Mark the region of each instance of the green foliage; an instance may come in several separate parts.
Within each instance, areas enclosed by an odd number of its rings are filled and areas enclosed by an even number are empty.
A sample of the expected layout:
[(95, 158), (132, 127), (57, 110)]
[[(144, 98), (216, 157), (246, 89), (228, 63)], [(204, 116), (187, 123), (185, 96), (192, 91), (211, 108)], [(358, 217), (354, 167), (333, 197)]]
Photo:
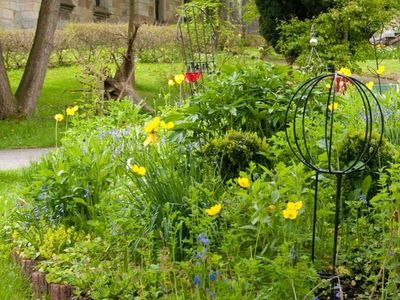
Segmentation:
[[(281, 21), (290, 21), (293, 17), (302, 20), (309, 19), (315, 16), (333, 6), (335, 2), (331, 0), (317, 1), (306, 0), (300, 1), (285, 1), (285, 2), (274, 0), (256, 0), (255, 2), (258, 8), (260, 15), (260, 31), (269, 44), (275, 47), (279, 39), (282, 30), (279, 27)], [(285, 55), (289, 55), (289, 53), (285, 51)]]
[(195, 137), (205, 137), (212, 136), (221, 132), (226, 132), (231, 129), (242, 131), (249, 131), (256, 132), (259, 137), (269, 137), (279, 130), (283, 129), (286, 107), (289, 102), (296, 80), (299, 80), (299, 75), (287, 66), (258, 64), (253, 67), (239, 69), (230, 75), (214, 75), (209, 81), (205, 90), (194, 95), (180, 111), (185, 119), (185, 124), (181, 127), (187, 135), (190, 128), (194, 133)]
[(385, 24), (390, 21), (396, 13), (398, 6), (398, 1), (386, 1), (361, 0), (357, 1), (343, 1), (330, 10), (306, 19), (299, 18), (291, 18), (282, 23), (280, 27), (280, 35), (277, 39), (276, 48), (286, 56), (290, 56), (294, 58), (299, 65), (306, 65), (310, 51), (310, 28), (313, 23), (318, 41), (317, 50), (325, 66), (338, 69), (343, 66), (345, 66), (355, 69), (357, 65), (354, 59), (359, 49), (365, 49), (372, 34), (380, 29), (380, 23)]
[[(376, 132), (373, 132), (371, 138), (370, 146), (360, 158), (360, 162), (368, 162), (361, 170), (346, 176), (346, 181), (347, 199), (359, 200), (359, 197), (369, 199), (378, 192), (378, 187), (379, 169), (386, 167), (392, 162), (398, 161), (398, 152), (384, 137), (380, 146), (378, 149), (380, 137)], [(347, 134), (339, 149), (339, 159), (342, 167), (349, 167), (359, 156), (363, 148), (365, 137), (365, 131), (354, 131)], [(376, 150), (376, 156), (371, 159), (369, 159)]]
[(207, 158), (206, 165), (218, 168), (218, 169), (222, 178), (226, 180), (238, 177), (240, 171), (244, 171), (252, 161), (266, 167), (270, 165), (266, 155), (268, 148), (266, 141), (258, 137), (256, 133), (232, 131), (229, 131), (225, 136), (213, 139), (203, 147), (202, 154)]

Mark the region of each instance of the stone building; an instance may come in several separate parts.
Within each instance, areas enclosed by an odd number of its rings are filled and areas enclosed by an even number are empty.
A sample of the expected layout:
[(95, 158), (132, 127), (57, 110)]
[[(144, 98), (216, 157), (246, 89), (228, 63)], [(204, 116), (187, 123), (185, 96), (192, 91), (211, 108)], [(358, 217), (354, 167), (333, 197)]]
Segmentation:
[[(127, 21), (128, 7), (129, 0), (61, 0), (60, 17), (60, 23), (68, 21), (77, 22), (107, 21), (114, 22), (122, 22)], [(41, 0), (0, 0), (0, 28), (35, 28), (40, 7)], [(186, 0), (136, 0), (136, 13), (138, 18), (151, 24), (165, 24), (176, 22), (176, 8)]]

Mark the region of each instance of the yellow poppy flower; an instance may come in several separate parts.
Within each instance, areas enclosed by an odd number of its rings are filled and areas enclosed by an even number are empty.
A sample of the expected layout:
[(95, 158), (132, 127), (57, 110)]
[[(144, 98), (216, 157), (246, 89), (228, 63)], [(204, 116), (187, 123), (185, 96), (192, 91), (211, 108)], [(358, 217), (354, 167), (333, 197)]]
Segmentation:
[(171, 121), (167, 123), (163, 121), (161, 121), (161, 127), (168, 130), (174, 128), (175, 124)]
[(147, 133), (156, 133), (159, 128), (161, 120), (160, 117), (156, 117), (145, 126), (144, 131)]
[(373, 89), (374, 83), (373, 81), (368, 81), (370, 82), (366, 83), (367, 88), (371, 90)]
[(61, 122), (64, 118), (65, 117), (61, 114), (56, 114), (54, 117), (54, 118), (57, 122)]
[(175, 81), (171, 79), (168, 81), (168, 85), (170, 86), (174, 86), (175, 85)]
[(74, 116), (76, 112), (79, 108), (79, 106), (74, 106), (72, 107), (68, 107), (66, 110), (66, 114), (69, 116)]
[(154, 145), (155, 144), (157, 143), (157, 137), (156, 133), (150, 133), (144, 143), (144, 146), (146, 146), (150, 144)]
[(250, 182), (248, 178), (244, 177), (239, 177), (238, 179), (237, 177), (237, 182), (242, 188), (246, 188), (250, 187)]
[(379, 67), (376, 71), (377, 74), (380, 75), (384, 73), (385, 69), (386, 68), (382, 65), (383, 66), (379, 66)]
[(299, 210), (303, 207), (303, 203), (302, 201), (298, 201), (296, 202), (288, 202), (287, 205), (287, 209), (290, 210)]
[(343, 67), (336, 73), (349, 77), (352, 76), (351, 70), (347, 68)]
[(334, 103), (332, 103), (328, 105), (328, 108), (330, 111), (335, 110), (338, 108), (338, 103), (336, 102)]
[(285, 219), (289, 219), (293, 220), (297, 218), (298, 214), (298, 210), (292, 209), (287, 209), (283, 210), (283, 216)]
[(220, 211), (222, 207), (222, 205), (221, 204), (217, 204), (208, 209), (206, 209), (206, 213), (210, 216), (214, 216), (217, 215)]
[(180, 85), (184, 81), (185, 77), (184, 74), (177, 74), (179, 75), (175, 75), (174, 78), (175, 82)]
[(139, 166), (135, 164), (131, 167), (131, 171), (137, 174), (137, 175), (144, 176), (145, 176), (146, 172), (146, 171), (145, 167)]

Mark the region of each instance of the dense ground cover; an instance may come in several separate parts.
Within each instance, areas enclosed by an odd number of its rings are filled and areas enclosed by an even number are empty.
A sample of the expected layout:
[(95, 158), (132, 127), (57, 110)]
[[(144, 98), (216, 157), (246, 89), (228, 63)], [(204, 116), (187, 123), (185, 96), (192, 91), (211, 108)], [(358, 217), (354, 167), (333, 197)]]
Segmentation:
[[(11, 245), (7, 239), (2, 239), (0, 243), (1, 254), (0, 255), (0, 298), (14, 300), (31, 298), (30, 287), (26, 280), (22, 275), (19, 269), (11, 262), (10, 251)], [(28, 174), (24, 171), (2, 171), (0, 174), (1, 187), (0, 185), (0, 222), (2, 231), (7, 228), (11, 211), (15, 208), (16, 204), (20, 201), (21, 191), (23, 189), (28, 185), (27, 180)]]
[[(248, 67), (232, 64), (230, 68), (206, 82), (207, 88), (184, 100), (173, 98), (153, 116), (143, 114), (128, 103), (108, 103), (100, 114), (94, 115), (89, 105), (74, 115), (61, 147), (35, 167), (25, 197), (27, 204), (15, 211), (5, 235), (24, 257), (40, 260), (39, 269), (46, 273), (48, 281), (75, 285), (75, 293), (97, 299), (211, 299), (326, 299), (330, 289), (330, 280), (320, 279), (318, 272), (331, 272), (331, 261), (335, 181), (327, 175), (321, 178), (318, 212), (317, 259), (313, 265), (310, 259), (314, 174), (292, 157), (283, 132), (285, 112), (291, 95), (305, 76), (284, 66), (258, 64)], [(364, 170), (345, 180), (343, 196), (338, 274), (342, 275), (339, 296), (366, 300), (371, 294), (386, 299), (397, 299), (400, 280), (398, 265), (400, 240), (398, 190), (399, 171), (397, 147), (399, 143), (398, 135), (388, 130), (377, 159), (370, 162)], [(337, 165), (348, 165), (354, 157), (358, 141), (362, 140), (359, 118), (363, 106), (353, 87), (348, 85), (345, 93), (338, 93), (335, 106), (337, 122), (333, 130), (338, 136), (334, 157)], [(315, 145), (313, 152), (321, 164), (325, 164), (324, 147), (319, 140), (324, 135), (318, 113), (329, 109), (323, 101), (329, 90), (325, 82), (317, 87), (318, 91), (313, 99), (314, 122), (309, 123), (310, 141)], [(395, 124), (399, 115), (395, 111), (397, 93), (381, 97), (387, 124)]]

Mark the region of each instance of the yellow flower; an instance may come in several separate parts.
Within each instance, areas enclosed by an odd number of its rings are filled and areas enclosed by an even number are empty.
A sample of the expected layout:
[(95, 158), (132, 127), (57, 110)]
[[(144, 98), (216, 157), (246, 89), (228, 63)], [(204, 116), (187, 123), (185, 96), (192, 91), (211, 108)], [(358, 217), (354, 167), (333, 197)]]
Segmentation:
[(287, 205), (287, 209), (290, 210), (299, 210), (303, 207), (303, 203), (302, 201), (298, 201), (296, 202), (288, 202)]
[(171, 79), (168, 81), (168, 85), (170, 86), (174, 86), (175, 85), (175, 81)]
[(175, 124), (171, 121), (167, 123), (163, 121), (161, 121), (161, 127), (168, 130), (174, 128)]
[(156, 133), (159, 128), (161, 120), (160, 117), (156, 117), (145, 126), (144, 131), (147, 133)]
[(61, 122), (64, 118), (65, 117), (61, 114), (56, 114), (54, 117), (57, 122)]
[(244, 177), (239, 177), (238, 179), (237, 177), (237, 182), (242, 188), (246, 188), (250, 187), (250, 182), (248, 178)]
[(379, 67), (376, 71), (377, 74), (380, 75), (384, 73), (385, 69), (386, 68), (382, 65), (383, 66), (379, 66)]
[(144, 176), (145, 176), (146, 172), (146, 171), (145, 167), (139, 166), (135, 164), (131, 167), (131, 171), (137, 174), (137, 175)]
[(366, 85), (368, 89), (372, 90), (373, 89), (374, 83), (373, 81), (369, 81)]
[(157, 143), (157, 137), (156, 133), (151, 132), (148, 136), (144, 143), (144, 146), (146, 146), (150, 144), (154, 145), (155, 144)]
[(185, 77), (183, 74), (177, 74), (179, 75), (175, 75), (174, 78), (175, 82), (180, 85), (184, 81)]
[(74, 106), (72, 107), (68, 107), (66, 110), (67, 115), (70, 116), (74, 116), (77, 111), (79, 108), (79, 106)]
[(206, 209), (206, 211), (209, 216), (213, 216), (217, 215), (220, 211), (222, 207), (222, 205), (221, 204), (217, 204), (208, 209)]
[(290, 219), (292, 220), (296, 219), (298, 214), (298, 210), (292, 209), (287, 209), (283, 210), (283, 215), (285, 219)]
[(331, 84), (327, 83), (325, 86), (326, 89), (330, 90), (331, 88)]
[(334, 103), (332, 103), (328, 105), (328, 108), (330, 111), (335, 110), (338, 108), (338, 103), (336, 102)]
[(350, 70), (350, 69), (343, 67), (336, 73), (349, 77), (353, 75), (352, 74)]

